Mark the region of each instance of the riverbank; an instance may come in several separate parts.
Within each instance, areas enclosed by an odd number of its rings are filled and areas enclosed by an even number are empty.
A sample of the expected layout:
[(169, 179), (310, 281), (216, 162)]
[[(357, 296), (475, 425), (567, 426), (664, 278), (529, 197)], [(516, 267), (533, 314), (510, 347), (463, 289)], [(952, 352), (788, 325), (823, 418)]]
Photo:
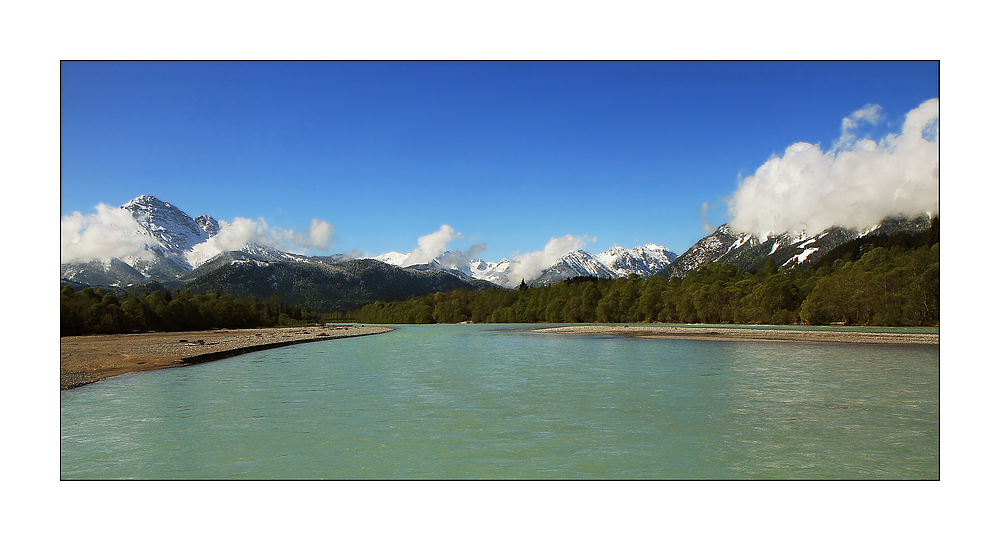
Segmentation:
[(196, 364), (261, 350), (311, 342), (383, 333), (393, 330), (388, 327), (373, 325), (332, 325), (323, 326), (179, 332), (166, 332), (111, 335), (69, 336), (61, 338), (61, 390), (74, 388), (110, 377), (127, 373)]
[(533, 332), (557, 334), (611, 334), (666, 339), (682, 339), (736, 341), (778, 341), (854, 343), (869, 344), (920, 344), (939, 345), (939, 334), (820, 330), (801, 330), (753, 328), (661, 326), (640, 326), (582, 325), (537, 329)]

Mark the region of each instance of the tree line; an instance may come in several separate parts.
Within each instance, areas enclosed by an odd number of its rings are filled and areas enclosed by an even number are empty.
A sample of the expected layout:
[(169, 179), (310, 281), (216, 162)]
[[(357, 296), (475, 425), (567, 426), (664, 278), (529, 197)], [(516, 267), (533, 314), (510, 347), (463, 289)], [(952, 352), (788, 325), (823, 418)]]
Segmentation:
[(900, 244), (846, 252), (846, 256), (808, 268), (790, 265), (779, 268), (771, 258), (760, 270), (744, 271), (730, 263), (706, 263), (683, 278), (637, 277), (610, 279), (578, 277), (547, 286), (504, 290), (471, 291), (462, 289), (396, 302), (374, 302), (349, 313), (357, 322), (410, 324), (415, 323), (454, 323), (468, 321), (476, 323), (599, 322), (615, 323), (648, 322), (766, 324), (832, 324), (895, 326), (938, 325), (939, 316), (939, 243), (914, 248)]
[(105, 293), (103, 289), (86, 288), (79, 292), (67, 285), (60, 290), (60, 330), (62, 336), (90, 334), (114, 334), (151, 331), (190, 331), (217, 328), (248, 328), (286, 326), (320, 321), (322, 315), (286, 304), (278, 294), (266, 300), (238, 298), (228, 294), (211, 293), (194, 295), (189, 289), (176, 293), (157, 290), (145, 295), (133, 295), (126, 292), (120, 297), (112, 293)]

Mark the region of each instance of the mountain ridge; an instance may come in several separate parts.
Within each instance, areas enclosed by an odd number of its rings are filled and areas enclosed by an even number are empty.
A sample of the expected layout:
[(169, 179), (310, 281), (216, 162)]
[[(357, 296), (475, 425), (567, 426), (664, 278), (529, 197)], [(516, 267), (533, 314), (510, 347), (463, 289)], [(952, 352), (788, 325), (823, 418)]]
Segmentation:
[[(132, 215), (136, 229), (126, 232), (137, 237), (136, 251), (121, 258), (60, 263), (62, 284), (122, 288), (154, 284), (264, 296), (275, 292), (301, 299), (311, 309), (349, 309), (349, 303), (396, 300), (405, 293), (424, 294), (446, 287), (479, 289), (517, 287), (523, 277), (528, 285), (537, 286), (581, 276), (612, 278), (639, 276), (680, 277), (709, 262), (733, 263), (746, 271), (761, 267), (771, 257), (780, 266), (791, 264), (811, 265), (842, 244), (871, 235), (929, 228), (931, 216), (890, 217), (864, 231), (834, 227), (815, 235), (788, 233), (763, 237), (734, 231), (725, 223), (679, 256), (665, 247), (652, 243), (628, 249), (617, 245), (596, 255), (580, 248), (565, 254), (541, 270), (525, 275), (526, 261), (503, 259), (496, 263), (471, 258), (460, 252), (445, 252), (426, 264), (402, 266), (410, 254), (391, 252), (363, 259), (351, 255), (303, 256), (249, 241), (234, 249), (211, 253), (216, 244), (210, 243), (226, 225), (206, 214), (192, 218), (174, 205), (144, 194), (119, 207)], [(391, 279), (399, 280), (403, 287), (392, 286)], [(248, 282), (241, 285), (236, 277), (241, 277)], [(314, 293), (302, 288), (308, 285)]]
[(863, 231), (835, 226), (813, 235), (802, 232), (767, 236), (762, 239), (755, 234), (734, 232), (727, 224), (721, 225), (716, 231), (701, 239), (657, 274), (665, 278), (677, 277), (682, 278), (695, 269), (709, 262), (732, 263), (744, 270), (753, 270), (763, 267), (769, 258), (773, 259), (779, 268), (791, 264), (810, 266), (820, 260), (828, 253), (846, 242), (871, 236), (899, 232), (920, 232), (930, 228), (935, 218), (926, 214), (913, 217), (898, 216), (888, 217)]
[[(580, 249), (569, 252), (558, 258), (554, 263), (543, 269), (533, 278), (524, 278), (527, 285), (543, 285), (578, 276), (593, 276), (605, 278), (626, 277), (634, 273), (644, 278), (652, 275), (666, 267), (677, 255), (665, 247), (650, 243), (630, 249), (615, 246), (595, 256), (586, 250)], [(457, 271), (474, 278), (492, 282), (502, 287), (512, 288), (520, 284), (518, 261), (505, 259), (495, 263), (477, 259), (465, 261), (448, 251), (430, 262), (414, 267), (425, 268), (435, 268), (447, 271)], [(397, 252), (388, 252), (374, 257), (377, 260), (401, 266), (408, 255)], [(460, 259), (456, 264), (455, 259)]]

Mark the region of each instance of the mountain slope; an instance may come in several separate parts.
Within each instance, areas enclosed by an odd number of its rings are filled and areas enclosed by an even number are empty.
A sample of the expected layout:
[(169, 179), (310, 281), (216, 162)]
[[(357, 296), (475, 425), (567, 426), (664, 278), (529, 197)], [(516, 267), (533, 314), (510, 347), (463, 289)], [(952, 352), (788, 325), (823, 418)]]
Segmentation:
[(866, 235), (844, 243), (831, 250), (816, 262), (814, 266), (822, 266), (834, 263), (838, 258), (847, 261), (857, 261), (866, 253), (878, 247), (889, 249), (898, 246), (911, 250), (924, 246), (930, 247), (940, 242), (940, 236), (939, 219), (934, 216), (929, 227), (925, 229), (912, 227), (913, 224), (901, 224), (897, 222), (890, 222)]
[(668, 278), (676, 276), (682, 278), (695, 269), (709, 262), (731, 263), (746, 271), (763, 267), (768, 258), (772, 258), (779, 267), (791, 264), (811, 266), (837, 247), (855, 239), (875, 235), (899, 232), (918, 232), (930, 229), (932, 220), (927, 214), (911, 218), (901, 217), (890, 217), (863, 232), (839, 227), (833, 227), (815, 235), (785, 233), (780, 235), (774, 235), (761, 239), (754, 234), (733, 232), (726, 223), (713, 233), (703, 238), (664, 268), (658, 275)]
[(654, 244), (648, 244), (631, 249), (627, 249), (617, 246), (597, 255), (596, 259), (602, 263), (619, 277), (627, 277), (633, 273), (643, 277), (648, 277), (666, 268), (678, 256), (665, 247)]
[(591, 254), (583, 250), (576, 250), (563, 256), (553, 265), (542, 271), (541, 275), (530, 281), (529, 285), (545, 285), (579, 276), (592, 276), (600, 278), (615, 278), (619, 275)]
[(173, 260), (180, 266), (193, 267), (188, 260), (188, 254), (194, 246), (208, 240), (211, 236), (208, 230), (218, 231), (219, 223), (209, 216), (199, 216), (197, 221), (169, 203), (148, 195), (142, 195), (124, 204), (121, 208), (130, 212), (136, 222), (138, 231), (141, 235), (152, 237), (146, 246), (147, 250), (162, 250), (162, 256)]
[(231, 261), (193, 279), (187, 286), (195, 293), (220, 291), (243, 297), (269, 298), (274, 293), (281, 295), (288, 303), (315, 311), (324, 312), (352, 309), (363, 304), (378, 301), (394, 301), (461, 288), (483, 290), (495, 287), (493, 283), (463, 279), (446, 272), (403, 268), (372, 259), (362, 259), (343, 262), (321, 263), (277, 261), (263, 261), (257, 258), (236, 256)]

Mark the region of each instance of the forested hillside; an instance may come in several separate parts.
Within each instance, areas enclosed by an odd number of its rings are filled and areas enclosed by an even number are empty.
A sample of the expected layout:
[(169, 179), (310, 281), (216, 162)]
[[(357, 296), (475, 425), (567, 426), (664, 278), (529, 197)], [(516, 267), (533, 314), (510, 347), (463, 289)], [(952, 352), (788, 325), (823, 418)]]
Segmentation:
[(265, 301), (256, 298), (246, 299), (213, 293), (196, 295), (186, 290), (173, 295), (168, 291), (157, 290), (145, 295), (124, 294), (120, 297), (99, 289), (86, 288), (77, 293), (70, 285), (61, 288), (60, 303), (60, 330), (62, 336), (89, 334), (115, 334), (148, 331), (186, 331), (216, 328), (251, 328), (289, 325), (310, 321), (318, 321), (320, 315), (287, 304), (277, 294)]
[(665, 279), (661, 277), (604, 279), (580, 277), (543, 287), (482, 291), (457, 290), (398, 302), (369, 304), (352, 313), (358, 322), (385, 323), (452, 323), (465, 321), (490, 323), (577, 322), (638, 322), (808, 324), (841, 323), (855, 325), (913, 326), (936, 325), (939, 319), (939, 247), (934, 236), (925, 236), (914, 243), (909, 235), (890, 240), (876, 239), (841, 253), (841, 258), (808, 269), (792, 265), (779, 269), (772, 259), (761, 270), (745, 271), (729, 263), (708, 263), (682, 278)]

